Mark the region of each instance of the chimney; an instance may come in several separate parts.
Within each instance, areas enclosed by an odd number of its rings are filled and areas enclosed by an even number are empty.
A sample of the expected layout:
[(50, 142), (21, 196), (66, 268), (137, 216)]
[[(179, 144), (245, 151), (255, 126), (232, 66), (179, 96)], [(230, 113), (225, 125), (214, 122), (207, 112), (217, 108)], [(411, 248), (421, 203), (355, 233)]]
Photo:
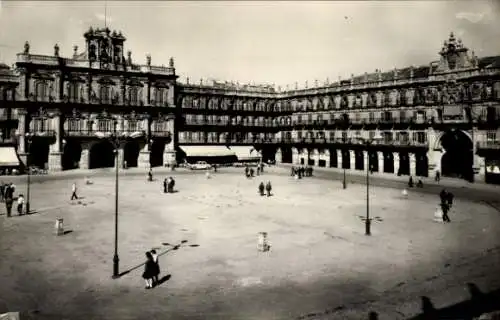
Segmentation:
[(75, 45), (73, 47), (73, 58), (76, 59), (78, 55), (78, 47), (79, 46)]

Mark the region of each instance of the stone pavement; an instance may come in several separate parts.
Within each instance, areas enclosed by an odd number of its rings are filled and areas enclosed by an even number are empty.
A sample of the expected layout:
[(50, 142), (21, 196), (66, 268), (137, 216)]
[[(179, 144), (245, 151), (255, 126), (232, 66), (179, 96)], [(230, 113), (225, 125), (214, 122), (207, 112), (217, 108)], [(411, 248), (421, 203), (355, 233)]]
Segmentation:
[[(380, 319), (403, 319), (420, 313), (420, 295), (428, 295), (438, 307), (460, 302), (467, 296), (463, 283), (473, 282), (486, 292), (500, 287), (500, 278), (490, 267), (499, 262), (498, 238), (499, 214), (492, 207), (457, 197), (450, 224), (434, 223), (432, 219), (437, 202), (435, 195), (412, 193), (403, 199), (400, 190), (377, 187), (371, 189), (371, 213), (383, 220), (373, 224), (372, 237), (364, 236), (364, 226), (359, 217), (365, 214), (364, 185), (353, 184), (346, 190), (328, 180), (307, 178), (297, 181), (284, 175), (265, 175), (248, 181), (240, 174), (216, 174), (208, 180), (201, 171), (187, 174), (175, 173), (177, 194), (162, 194), (160, 181), (146, 182), (144, 176), (131, 174), (120, 178), (119, 248), (121, 272), (137, 267), (118, 280), (111, 280), (114, 220), (114, 176), (94, 174), (94, 184), (80, 186), (81, 201), (69, 201), (72, 179), (49, 180), (36, 185), (32, 192), (32, 205), (38, 214), (8, 219), (1, 215), (0, 251), (3, 258), (0, 262), (0, 311), (40, 310), (38, 317), (53, 315), (53, 319), (363, 319), (371, 311), (379, 312)], [(172, 276), (158, 288), (146, 291), (141, 277), (144, 252), (154, 247), (160, 248), (162, 274)], [(258, 182), (272, 180), (275, 195), (269, 198), (256, 195)], [(257, 233), (268, 231), (271, 250), (266, 253), (257, 252)], [(53, 234), (55, 218), (63, 217), (66, 228), (73, 231), (58, 237)], [(180, 246), (176, 251), (162, 242)]]

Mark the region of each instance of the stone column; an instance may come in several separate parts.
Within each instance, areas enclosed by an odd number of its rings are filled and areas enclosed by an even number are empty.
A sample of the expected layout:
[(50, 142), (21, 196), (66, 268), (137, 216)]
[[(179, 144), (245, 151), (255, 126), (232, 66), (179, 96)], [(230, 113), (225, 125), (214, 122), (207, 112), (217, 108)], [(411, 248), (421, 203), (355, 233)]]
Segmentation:
[(175, 170), (176, 160), (176, 152), (174, 143), (174, 139), (172, 139), (165, 147), (163, 157), (163, 162), (165, 166), (170, 168), (171, 170)]
[(416, 155), (413, 153), (409, 153), (409, 157), (410, 171), (410, 176), (416, 177)]
[(293, 147), (292, 150), (292, 164), (296, 165), (300, 164), (300, 159), (298, 149), (295, 147)]
[(342, 169), (343, 167), (343, 155), (342, 157), (343, 153), (342, 150), (337, 150), (337, 168), (338, 168)]
[(89, 169), (90, 151), (92, 144), (90, 143), (82, 143), (82, 148), (80, 160), (79, 164), (79, 168), (82, 169)]
[(149, 169), (150, 167), (150, 153), (149, 142), (147, 142), (144, 147), (140, 150), (139, 154), (138, 163), (138, 167), (141, 168)]
[(282, 162), (282, 152), (280, 148), (278, 148), (275, 155), (275, 160), (276, 164), (281, 164)]
[(49, 158), (49, 171), (58, 171), (62, 170), (62, 161), (61, 138), (62, 140), (61, 133), (61, 116), (60, 112), (56, 112), (55, 116), (51, 120), (52, 124), (52, 128), (55, 133), (55, 142), (50, 145)]
[(314, 161), (314, 166), (318, 166), (319, 164), (320, 157), (319, 150), (315, 148), (311, 151), (312, 153), (312, 157), (311, 157)]
[(349, 150), (350, 167), (350, 170), (355, 170), (355, 159), (356, 161), (355, 156), (355, 152), (353, 150)]
[(25, 135), (27, 130), (26, 126), (27, 120), (27, 110), (25, 109), (17, 109), (18, 127), (17, 131), (18, 135), (18, 141), (17, 152), (20, 159), (23, 164), (26, 165), (27, 163), (26, 142), (26, 138)]
[(439, 171), (442, 175), (441, 164), (441, 160), (444, 153), (442, 150), (429, 150), (427, 154), (428, 158), (429, 166), (429, 177), (434, 177), (437, 171)]
[(378, 170), (378, 172), (384, 173), (384, 153), (382, 151), (378, 151), (380, 152), (377, 152)]
[[(118, 163), (119, 169), (122, 169), (124, 165), (124, 150), (123, 145), (119, 145), (117, 149), (118, 155), (117, 153), (118, 159)], [(116, 162), (116, 159), (115, 160)]]
[(396, 174), (397, 176), (400, 167), (400, 163), (399, 152), (393, 152), (394, 166), (394, 174)]

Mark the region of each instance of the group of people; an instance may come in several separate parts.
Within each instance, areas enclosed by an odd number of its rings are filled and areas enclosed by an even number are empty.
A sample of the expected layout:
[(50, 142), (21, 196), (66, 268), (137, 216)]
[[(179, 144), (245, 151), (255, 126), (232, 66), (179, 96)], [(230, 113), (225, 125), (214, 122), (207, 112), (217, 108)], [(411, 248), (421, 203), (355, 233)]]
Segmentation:
[[(414, 184), (412, 176), (409, 177), (408, 186), (409, 188), (413, 188), (414, 186)], [(418, 179), (418, 181), (416, 185), (417, 188), (423, 188), (423, 183), (421, 179)]]
[(293, 177), (297, 177), (295, 178), (300, 179), (303, 177), (311, 177), (313, 174), (313, 168), (308, 166), (301, 166), (297, 168), (292, 166), (291, 171), (291, 176)]
[(16, 187), (12, 182), (8, 183), (0, 182), (0, 201), (5, 202), (6, 207), (7, 217), (12, 217), (12, 208), (14, 204), (14, 200), (17, 200), (17, 210), (19, 215), (22, 215), (24, 211), (25, 200), (23, 194), (18, 195), (17, 199), (14, 198), (14, 195)]
[[(245, 166), (245, 176), (248, 178), (254, 177), (255, 172), (254, 169), (249, 167), (250, 166)], [(256, 173), (258, 177), (261, 173), (264, 173), (264, 167), (263, 163), (259, 163), (256, 168)]]
[(163, 182), (163, 192), (166, 193), (173, 193), (175, 184), (175, 180), (171, 177), (167, 177), (169, 178), (165, 178)]
[(453, 193), (449, 192), (444, 189), (439, 193), (440, 199), (440, 205), (442, 212), (442, 216), (443, 222), (451, 222), (450, 217), (449, 219), (448, 213), (452, 207), (453, 203), (454, 196)]
[(260, 183), (258, 188), (259, 192), (260, 195), (263, 196), (265, 195), (264, 191), (266, 191), (267, 195), (267, 197), (269, 197), (271, 196), (272, 186), (270, 181), (268, 181), (265, 186), (263, 182)]
[(155, 249), (146, 252), (146, 262), (144, 267), (144, 271), (142, 276), (146, 283), (145, 289), (151, 289), (159, 284), (159, 280), (158, 278), (160, 273), (160, 269), (158, 259), (158, 255)]

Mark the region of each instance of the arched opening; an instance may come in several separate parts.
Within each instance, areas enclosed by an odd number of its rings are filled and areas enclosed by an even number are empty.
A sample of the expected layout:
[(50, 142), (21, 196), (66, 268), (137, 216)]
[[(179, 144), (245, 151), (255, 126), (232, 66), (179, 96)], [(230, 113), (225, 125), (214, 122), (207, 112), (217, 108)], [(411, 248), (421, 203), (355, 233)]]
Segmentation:
[(398, 175), (410, 175), (410, 165), (409, 154), (406, 152), (400, 152), (399, 159), (399, 166)]
[(306, 150), (307, 154), (307, 165), (310, 166), (314, 166), (315, 164), (315, 160), (316, 159), (312, 158), (313, 151), (312, 149), (308, 149)]
[(351, 169), (350, 166), (350, 154), (349, 150), (342, 150), (342, 168), (345, 169)]
[(107, 141), (108, 140), (103, 140), (93, 145), (90, 151), (89, 160), (89, 169), (98, 168), (105, 168), (114, 167), (115, 158), (114, 147), (111, 142)]
[(260, 149), (261, 150), (255, 149), (261, 152), (262, 157), (262, 161), (266, 163), (274, 163), (275, 161), (276, 150), (272, 147), (260, 147)]
[(68, 140), (64, 146), (62, 158), (62, 170), (69, 170), (79, 168), (79, 164), (81, 156), (82, 150), (81, 144), (75, 140)]
[(358, 150), (356, 151), (355, 152), (355, 169), (358, 170), (364, 170), (364, 158), (363, 151)]
[(417, 153), (416, 156), (416, 176), (424, 177), (428, 177), (428, 161), (427, 154), (425, 153)]
[(126, 163), (126, 167), (137, 167), (138, 165), (138, 160), (140, 149), (140, 148), (139, 144), (137, 140), (132, 140), (127, 142), (124, 146), (124, 156), (123, 160), (125, 166), (125, 161)]
[(30, 146), (29, 147), (29, 156), (28, 163), (29, 161), (29, 166), (33, 166), (37, 167), (41, 169), (45, 169), (48, 167), (49, 151), (49, 142), (45, 139), (37, 137), (34, 137)]
[(394, 158), (392, 152), (384, 152), (384, 173), (394, 173)]
[(329, 167), (333, 167), (337, 168), (338, 166), (338, 161), (337, 150), (335, 149), (330, 149), (330, 152)]
[(292, 152), (291, 148), (287, 147), (282, 147), (281, 149), (282, 159), (282, 163), (292, 163)]
[(151, 142), (150, 159), (150, 163), (151, 167), (154, 167), (163, 166), (163, 155), (165, 148), (166, 142), (167, 141), (158, 139), (154, 139), (152, 143)]
[(441, 175), (449, 177), (456, 177), (468, 180), (469, 181), (473, 181), (473, 144), (470, 138), (461, 130), (453, 130), (445, 133), (441, 138), (440, 142), (445, 152), (442, 157), (441, 162)]
[(369, 156), (369, 165), (370, 171), (374, 172), (378, 172), (379, 171), (378, 160), (378, 156), (377, 151), (370, 151), (368, 152)]

